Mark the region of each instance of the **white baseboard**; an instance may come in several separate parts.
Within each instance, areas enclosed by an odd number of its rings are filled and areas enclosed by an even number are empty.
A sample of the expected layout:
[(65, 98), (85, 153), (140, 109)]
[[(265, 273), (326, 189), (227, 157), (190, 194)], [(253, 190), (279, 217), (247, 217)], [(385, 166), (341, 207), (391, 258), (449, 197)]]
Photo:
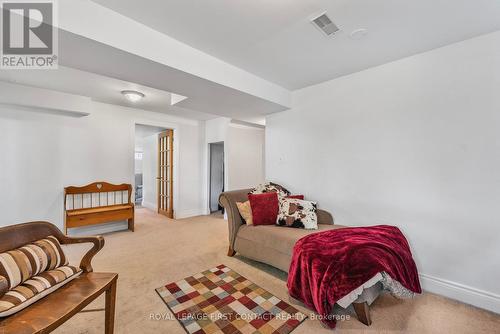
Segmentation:
[[(174, 211), (174, 218), (176, 219), (180, 219), (192, 217), (194, 216), (205, 215), (207, 214), (204, 209), (190, 209), (186, 210)], [(157, 210), (157, 206), (156, 204), (143, 201), (142, 206), (156, 212)]]
[(175, 212), (174, 210), (174, 218), (176, 219), (180, 219), (192, 217), (196, 216), (205, 215), (205, 210), (201, 209), (191, 209), (187, 210), (183, 210)]
[(157, 211), (157, 206), (156, 204), (144, 201), (142, 202), (142, 206), (151, 210), (156, 211)]
[(425, 274), (419, 274), (423, 289), (429, 292), (444, 296), (461, 302), (494, 312), (500, 314), (500, 295), (481, 290), (454, 282), (442, 279)]

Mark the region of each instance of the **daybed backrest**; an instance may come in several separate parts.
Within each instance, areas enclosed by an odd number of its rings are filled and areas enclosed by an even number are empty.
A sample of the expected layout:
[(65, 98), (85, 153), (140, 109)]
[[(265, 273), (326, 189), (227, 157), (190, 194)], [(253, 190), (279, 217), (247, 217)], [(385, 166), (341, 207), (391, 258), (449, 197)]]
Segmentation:
[(65, 210), (81, 209), (124, 204), (131, 204), (132, 185), (128, 184), (124, 184), (116, 185), (105, 182), (96, 182), (80, 187), (74, 186), (64, 187), (64, 206)]

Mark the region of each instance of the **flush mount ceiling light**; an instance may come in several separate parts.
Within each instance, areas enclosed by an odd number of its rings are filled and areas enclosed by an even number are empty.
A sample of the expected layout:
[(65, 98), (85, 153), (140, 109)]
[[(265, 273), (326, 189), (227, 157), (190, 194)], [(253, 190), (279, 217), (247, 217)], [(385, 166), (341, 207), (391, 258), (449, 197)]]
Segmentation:
[(351, 39), (357, 40), (361, 39), (367, 35), (368, 34), (368, 30), (363, 28), (359, 29), (357, 29), (351, 32), (350, 35)]
[(131, 102), (137, 102), (146, 96), (142, 93), (137, 91), (129, 90), (123, 90), (122, 92), (121, 90), (121, 94), (125, 96), (125, 98)]

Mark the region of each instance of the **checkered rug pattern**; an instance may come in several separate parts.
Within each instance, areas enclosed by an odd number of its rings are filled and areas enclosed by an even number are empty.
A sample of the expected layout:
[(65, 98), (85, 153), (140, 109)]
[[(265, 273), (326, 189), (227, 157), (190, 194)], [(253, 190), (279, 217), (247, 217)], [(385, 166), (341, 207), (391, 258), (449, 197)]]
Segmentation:
[(307, 317), (298, 310), (224, 265), (220, 265), (216, 267), (161, 287), (156, 290), (178, 321), (182, 324), (187, 333), (200, 334), (241, 334), (286, 334), (291, 332)]

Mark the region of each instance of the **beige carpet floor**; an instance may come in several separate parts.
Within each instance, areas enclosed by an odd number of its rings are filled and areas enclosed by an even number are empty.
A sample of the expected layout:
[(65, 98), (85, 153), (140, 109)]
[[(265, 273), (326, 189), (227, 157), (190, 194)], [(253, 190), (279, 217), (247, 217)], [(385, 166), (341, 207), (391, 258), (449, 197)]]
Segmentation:
[[(181, 334), (186, 332), (176, 320), (157, 320), (153, 318), (169, 313), (168, 310), (156, 293), (154, 289), (168, 282), (177, 280), (223, 263), (280, 298), (289, 301), (286, 286), (286, 274), (268, 266), (247, 260), (238, 256), (231, 258), (227, 257), (227, 223), (219, 217), (203, 216), (182, 220), (171, 220), (161, 217), (146, 209), (138, 209), (136, 220), (136, 229), (134, 233), (126, 231), (104, 235), (106, 243), (103, 249), (94, 260), (94, 271), (119, 272), (115, 332), (119, 334), (132, 333), (150, 334), (155, 333)], [(353, 315), (350, 320), (338, 322), (336, 333), (500, 333), (500, 316), (429, 293), (425, 293), (413, 300), (398, 300), (388, 295), (384, 295), (375, 301), (371, 308), (373, 324), (369, 327), (362, 325)], [(82, 334), (104, 333), (104, 312), (79, 313), (54, 333)], [(324, 328), (318, 320), (307, 319), (292, 334), (311, 333), (332, 333), (332, 331)], [(95, 309), (104, 307), (104, 299), (100, 298), (86, 308)], [(75, 259), (85, 249), (78, 247), (70, 250), (70, 258)], [(295, 303), (298, 308), (307, 314), (312, 312)]]

